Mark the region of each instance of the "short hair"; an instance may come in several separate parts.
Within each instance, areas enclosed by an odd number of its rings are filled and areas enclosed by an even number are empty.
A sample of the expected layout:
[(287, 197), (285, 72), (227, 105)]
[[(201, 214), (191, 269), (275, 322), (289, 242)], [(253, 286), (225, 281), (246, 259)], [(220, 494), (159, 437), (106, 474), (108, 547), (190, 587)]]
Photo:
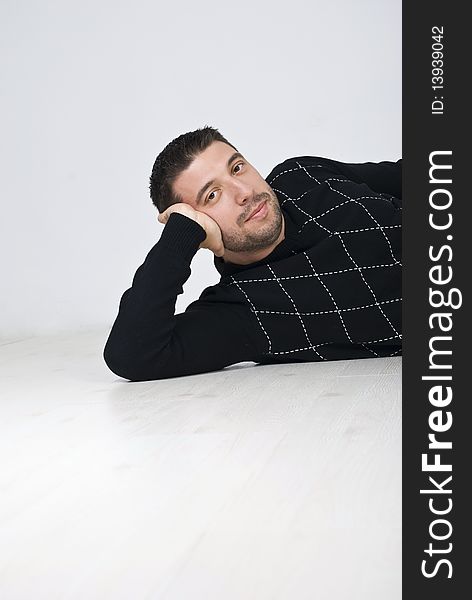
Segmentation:
[(164, 212), (168, 207), (183, 200), (181, 196), (173, 192), (172, 185), (175, 180), (193, 161), (196, 157), (215, 141), (220, 141), (229, 145), (237, 151), (236, 147), (232, 144), (215, 128), (206, 125), (194, 131), (188, 132), (177, 137), (168, 144), (157, 157), (154, 163), (150, 180), (150, 192), (151, 200), (160, 213)]

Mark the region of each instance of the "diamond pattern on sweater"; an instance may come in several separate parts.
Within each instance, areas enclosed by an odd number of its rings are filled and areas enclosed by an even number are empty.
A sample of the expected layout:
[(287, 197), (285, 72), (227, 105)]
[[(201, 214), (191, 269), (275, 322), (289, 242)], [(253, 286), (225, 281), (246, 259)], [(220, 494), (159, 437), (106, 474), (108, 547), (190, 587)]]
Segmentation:
[(328, 360), (339, 357), (339, 348), (346, 348), (346, 356), (382, 356), (396, 354), (401, 338), (401, 210), (398, 200), (386, 194), (377, 194), (364, 185), (334, 176), (320, 163), (305, 164), (292, 159), (286, 167), (267, 181), (277, 194), (295, 248), (290, 256), (233, 274), (226, 281), (226, 285), (236, 285), (256, 318), (268, 341), (267, 356), (305, 360)]

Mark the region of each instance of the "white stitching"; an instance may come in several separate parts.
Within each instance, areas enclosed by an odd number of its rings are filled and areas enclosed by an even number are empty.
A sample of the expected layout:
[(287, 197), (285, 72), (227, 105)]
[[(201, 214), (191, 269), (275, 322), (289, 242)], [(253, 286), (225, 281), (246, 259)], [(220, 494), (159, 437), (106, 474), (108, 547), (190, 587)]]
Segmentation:
[[(334, 235), (338, 236), (346, 255), (355, 267), (317, 273), (307, 253), (303, 252), (314, 274), (308, 274), (277, 277), (269, 263), (265, 264), (274, 277), (264, 277), (257, 279), (236, 280), (233, 275), (227, 285), (235, 284), (244, 295), (256, 317), (269, 343), (269, 353), (273, 355), (289, 354), (302, 351), (312, 350), (323, 360), (327, 360), (319, 354), (316, 349), (325, 345), (339, 343), (334, 341), (313, 345), (306, 329), (302, 316), (335, 313), (339, 315), (345, 334), (350, 342), (361, 345), (376, 356), (380, 356), (373, 349), (367, 348), (364, 344), (373, 344), (402, 337), (393, 325), (381, 306), (387, 304), (401, 301), (401, 297), (379, 302), (374, 291), (364, 277), (362, 272), (366, 269), (387, 268), (401, 266), (401, 262), (395, 257), (391, 244), (384, 230), (402, 227), (399, 225), (390, 225), (382, 226), (360, 200), (369, 199), (379, 199), (391, 203), (393, 197), (387, 198), (383, 195), (362, 196), (358, 198), (353, 198), (332, 186), (330, 182), (347, 182), (351, 180), (332, 177), (322, 180), (331, 191), (347, 199), (316, 216), (309, 214), (296, 203), (315, 188), (310, 188), (294, 199), (289, 197), (287, 193), (273, 187), (274, 191), (286, 198), (279, 201), (282, 207), (288, 200), (299, 211), (309, 218), (299, 229), (299, 234), (307, 223), (312, 222), (328, 233), (330, 237)], [(311, 346), (284, 351), (271, 352), (272, 346), (270, 338), (259, 318), (258, 314), (269, 314), (292, 315), (297, 316), (302, 326), (304, 335)], [(349, 252), (341, 235), (377, 230), (382, 233), (394, 262), (375, 265), (359, 266)], [(356, 307), (340, 309), (327, 286), (319, 277), (343, 273), (357, 271), (375, 301), (374, 303)], [(345, 312), (360, 310), (376, 306), (393, 331), (396, 335), (379, 339), (360, 342), (353, 342), (341, 314)], [(300, 312), (292, 297), (280, 282), (299, 278), (316, 277), (329, 295), (337, 310), (311, 312)], [(257, 310), (240, 284), (253, 282), (276, 282), (294, 306), (295, 312), (281, 311)], [(364, 210), (376, 226), (342, 231), (333, 232), (319, 222), (320, 218), (350, 202), (354, 202)], [(321, 182), (307, 171), (308, 168), (330, 168), (320, 164), (304, 167), (297, 162), (297, 167), (284, 170), (267, 182), (271, 185), (282, 175), (300, 170), (304, 171), (306, 175), (320, 186)], [(293, 249), (291, 254), (299, 254)], [(402, 350), (398, 350), (390, 355), (396, 354)], [(397, 206), (397, 210), (402, 208)]]
[(267, 265), (273, 275), (276, 281), (287, 296), (296, 310), (296, 314), (300, 320), (304, 333), (307, 340), (311, 345), (315, 353), (323, 360), (325, 360), (315, 349), (309, 337), (302, 318), (298, 311), (298, 309), (295, 303), (289, 293), (285, 289), (278, 279), (270, 264)]
[[(360, 345), (367, 344), (372, 344), (390, 340), (395, 339), (401, 339), (401, 335), (392, 336), (380, 339), (374, 340), (368, 340), (360, 342), (356, 343)], [(285, 354), (310, 350), (313, 348), (310, 345), (309, 347), (299, 348), (291, 350), (285, 351), (281, 351), (273, 352), (274, 355)], [(338, 343), (335, 341), (333, 342), (324, 342), (313, 347), (316, 348), (323, 346)]]
[[(352, 230), (343, 230), (332, 232), (335, 234), (341, 233), (342, 234), (347, 234), (363, 232), (368, 231), (379, 230), (379, 228), (377, 227), (373, 227), (369, 228), (365, 228)], [(392, 225), (388, 226), (382, 226), (382, 230), (383, 229), (401, 228), (401, 225)]]
[[(331, 230), (330, 230), (322, 225), (317, 221), (317, 217), (314, 217), (305, 211), (300, 207), (296, 203), (296, 201), (301, 199), (304, 195), (308, 193), (313, 190), (307, 190), (300, 196), (294, 199), (290, 198), (286, 193), (280, 190), (273, 188), (273, 189), (283, 195), (287, 198), (281, 203), (281, 207), (288, 201), (292, 202), (297, 209), (304, 214), (309, 217), (308, 222), (315, 221), (318, 226), (326, 231), (330, 234), (332, 234)], [(300, 233), (301, 229), (299, 232)]]
[[(389, 240), (385, 233), (384, 234), (383, 228), (373, 216), (368, 209), (368, 208), (357, 200), (369, 198), (369, 196), (361, 197), (357, 199), (353, 198), (342, 192), (332, 187), (330, 183), (327, 183), (328, 187), (334, 192), (346, 198), (362, 207), (366, 211), (369, 216), (374, 222), (382, 233), (388, 245), (392, 257), (395, 262), (399, 262), (395, 256)], [(320, 183), (317, 179), (307, 172), (306, 168), (296, 163), (308, 176), (314, 180), (319, 184)], [(313, 220), (320, 226), (317, 220), (320, 217), (314, 217), (308, 221)], [(387, 199), (377, 196), (370, 196), (370, 198), (379, 198), (385, 200)], [(306, 223), (305, 223), (300, 230), (301, 231)], [(326, 182), (330, 180), (325, 180)]]
[(306, 252), (303, 253), (307, 260), (310, 266), (318, 280), (327, 292), (329, 295), (333, 303), (336, 308), (336, 311), (340, 319), (346, 335), (351, 343), (354, 343), (346, 327), (343, 319), (336, 302), (330, 291), (324, 283), (316, 272), (311, 261), (308, 256)]
[(397, 330), (392, 324), (382, 309), (374, 292), (371, 287), (367, 282), (357, 264), (352, 257), (348, 251), (341, 236), (338, 233), (338, 238), (339, 238), (343, 246), (346, 253), (355, 266), (359, 269), (359, 273), (362, 279), (374, 298), (376, 304), (384, 317), (385, 318), (396, 335), (399, 335)]
[[(387, 264), (368, 265), (360, 267), (347, 268), (345, 269), (334, 271), (327, 271), (319, 273), (320, 276), (331, 275), (348, 272), (370, 269), (377, 268), (383, 268), (400, 266), (396, 263), (385, 263)], [(302, 274), (304, 275), (286, 276), (280, 276), (278, 279), (282, 281), (286, 280), (308, 278), (312, 278), (315, 276), (312, 274)], [(264, 282), (272, 282), (275, 280), (272, 278), (261, 278), (259, 279), (238, 279), (239, 283)], [(231, 285), (233, 284), (228, 282), (227, 285)]]
[[(370, 308), (377, 306), (377, 303), (374, 303), (350, 308), (345, 308), (334, 310), (321, 311), (309, 312), (303, 312), (299, 311), (299, 314), (305, 316), (314, 316), (326, 314), (332, 314), (342, 312), (350, 312)], [(256, 312), (260, 314), (294, 315), (297, 313), (287, 311), (280, 311), (260, 310), (256, 309)], [(378, 304), (386, 304), (403, 301), (401, 297), (389, 300), (381, 301)]]
[[(260, 320), (253, 304), (249, 298), (246, 293), (241, 287), (235, 279), (234, 282), (238, 288), (243, 294), (246, 298), (252, 309), (258, 321), (260, 326), (267, 338), (269, 345), (268, 349), (268, 353), (271, 353), (271, 350), (272, 346), (270, 338)], [(234, 277), (231, 278), (234, 279)]]

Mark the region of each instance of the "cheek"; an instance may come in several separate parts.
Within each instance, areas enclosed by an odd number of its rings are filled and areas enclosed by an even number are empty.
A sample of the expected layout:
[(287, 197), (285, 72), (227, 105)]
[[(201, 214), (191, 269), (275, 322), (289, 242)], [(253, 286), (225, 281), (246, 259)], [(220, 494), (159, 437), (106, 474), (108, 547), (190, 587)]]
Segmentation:
[(240, 213), (235, 210), (222, 209), (221, 207), (215, 208), (216, 209), (212, 210), (205, 211), (218, 225), (222, 231), (229, 231), (234, 230), (237, 226), (237, 219)]

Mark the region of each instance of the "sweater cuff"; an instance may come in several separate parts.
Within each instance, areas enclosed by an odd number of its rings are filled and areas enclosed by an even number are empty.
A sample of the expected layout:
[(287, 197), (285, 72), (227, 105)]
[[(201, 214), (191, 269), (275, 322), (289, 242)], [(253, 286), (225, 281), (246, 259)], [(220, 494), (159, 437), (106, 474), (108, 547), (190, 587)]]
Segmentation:
[(203, 227), (192, 219), (180, 213), (172, 213), (169, 218), (162, 233), (158, 244), (175, 257), (180, 258), (189, 263), (196, 253), (200, 244), (206, 239), (206, 233)]

